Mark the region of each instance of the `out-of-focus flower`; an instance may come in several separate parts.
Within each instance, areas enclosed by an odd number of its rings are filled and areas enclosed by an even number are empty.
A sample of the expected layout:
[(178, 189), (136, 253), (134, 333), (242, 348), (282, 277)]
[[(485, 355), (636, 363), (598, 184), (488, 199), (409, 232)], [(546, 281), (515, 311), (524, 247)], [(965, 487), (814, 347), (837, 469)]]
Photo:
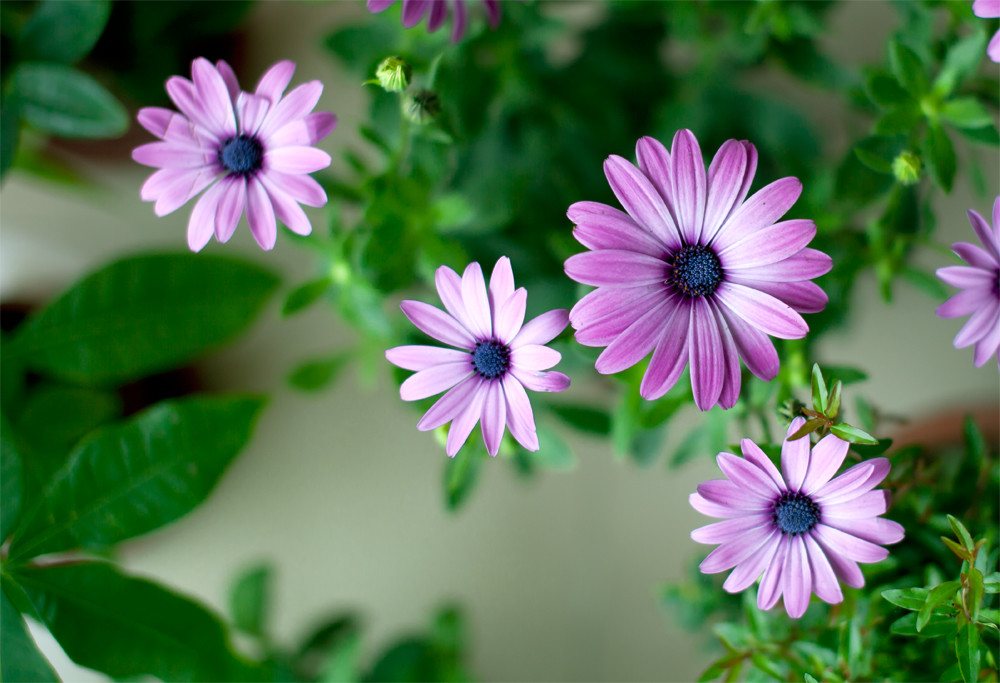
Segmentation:
[(387, 92), (402, 92), (408, 87), (412, 76), (412, 67), (407, 61), (400, 57), (392, 56), (385, 59), (379, 64), (376, 70), (376, 82)]
[(445, 265), (436, 270), (436, 287), (448, 313), (426, 303), (408, 300), (401, 302), (401, 309), (414, 325), (429, 336), (457, 348), (445, 348), (415, 345), (395, 347), (386, 351), (386, 359), (399, 367), (417, 372), (401, 384), (400, 395), (404, 401), (420, 400), (448, 390), (424, 415), (416, 426), (425, 432), (451, 422), (446, 444), (446, 454), (454, 457), (479, 421), (489, 455), (496, 456), (506, 426), (513, 437), (528, 450), (537, 451), (538, 443), (532, 409), (525, 390), (559, 392), (569, 387), (570, 379), (560, 372), (546, 371), (560, 361), (562, 354), (545, 346), (568, 325), (567, 311), (563, 308), (549, 311), (524, 324), (527, 292), (523, 287), (516, 289), (509, 259), (502, 256), (495, 265), (487, 290), (480, 264), (472, 262), (461, 276)]
[[(467, 23), (467, 11), (464, 0), (402, 0), (402, 23), (405, 28), (411, 28), (427, 17), (427, 31), (433, 32), (439, 29), (448, 17), (450, 12), (453, 16), (452, 30), (450, 39), (453, 44), (459, 42), (465, 34)], [(487, 16), (491, 28), (496, 29), (500, 22), (500, 0), (482, 0), (482, 4)], [(367, 7), (370, 12), (380, 13), (395, 4), (397, 0), (367, 0)]]
[(873, 490), (889, 472), (890, 464), (887, 458), (876, 458), (859, 463), (835, 478), (850, 445), (831, 433), (810, 449), (809, 437), (791, 441), (787, 439), (806, 422), (797, 417), (789, 427), (781, 452), (781, 472), (751, 439), (741, 440), (743, 458), (727, 453), (719, 453), (716, 460), (727, 478), (705, 482), (689, 498), (691, 505), (705, 515), (725, 519), (692, 531), (691, 538), (700, 543), (719, 544), (700, 565), (701, 572), (711, 574), (733, 569), (722, 587), (731, 594), (746, 589), (763, 573), (756, 600), (761, 609), (771, 609), (783, 594), (786, 612), (793, 618), (802, 617), (808, 606), (812, 592), (829, 604), (840, 603), (844, 598), (838, 580), (856, 589), (864, 586), (864, 577), (857, 563), (876, 563), (889, 556), (882, 544), (896, 543), (904, 537), (904, 528), (897, 523), (880, 517), (888, 508), (890, 497), (886, 490)]
[(425, 125), (437, 119), (441, 112), (441, 104), (438, 95), (432, 90), (421, 89), (404, 96), (402, 103), (403, 115), (411, 121), (420, 125)]
[(141, 199), (156, 202), (154, 210), (159, 217), (174, 211), (205, 189), (192, 211), (188, 226), (188, 245), (194, 251), (200, 251), (214, 235), (219, 242), (228, 242), (245, 210), (251, 232), (262, 249), (272, 249), (276, 240), (276, 217), (296, 234), (310, 234), (312, 225), (299, 204), (320, 207), (328, 200), (322, 187), (307, 174), (330, 166), (330, 155), (312, 146), (332, 131), (338, 119), (330, 112), (312, 112), (324, 88), (318, 80), (305, 83), (283, 96), (296, 67), (290, 60), (277, 63), (262, 76), (253, 94), (241, 91), (234, 73), (224, 60), (213, 64), (201, 57), (192, 63), (192, 81), (176, 75), (167, 80), (166, 90), (181, 113), (158, 107), (142, 108), (138, 115), (139, 124), (162, 140), (137, 147), (132, 154), (134, 161), (159, 169), (142, 185)]
[(970, 316), (953, 341), (955, 348), (963, 348), (975, 343), (974, 362), (977, 367), (984, 365), (992, 356), (996, 359), (1000, 369), (1000, 195), (994, 201), (992, 216), (993, 229), (975, 210), (968, 210), (969, 219), (982, 247), (966, 242), (953, 243), (952, 250), (969, 265), (943, 267), (936, 271), (937, 276), (946, 283), (962, 290), (937, 308), (936, 314), (943, 318)]
[[(975, 0), (973, 3), (973, 11), (975, 15), (981, 18), (995, 18), (1000, 17), (1000, 0)], [(997, 31), (992, 38), (987, 49), (987, 54), (992, 61), (1000, 63), (1000, 31)]]
[(625, 212), (597, 202), (581, 201), (569, 207), (568, 216), (576, 225), (573, 236), (591, 251), (571, 256), (564, 265), (569, 278), (599, 288), (583, 297), (569, 313), (577, 341), (586, 346), (607, 347), (595, 362), (598, 372), (606, 374), (622, 371), (653, 352), (639, 391), (647, 400), (661, 397), (673, 386), (689, 363), (694, 400), (701, 410), (733, 407), (740, 393), (740, 357), (755, 375), (767, 381), (776, 377), (780, 360), (768, 335), (789, 340), (804, 337), (809, 328), (799, 313), (821, 312), (828, 297), (811, 279), (827, 273), (833, 265), (829, 255), (807, 247), (817, 231), (813, 220), (776, 221), (792, 206), (801, 193), (801, 184), (794, 176), (777, 180), (746, 199), (757, 165), (757, 149), (746, 141), (729, 140), (721, 147), (706, 172), (698, 142), (688, 129), (677, 132), (670, 152), (657, 140), (645, 136), (637, 142), (638, 168), (620, 156), (611, 155), (604, 164), (605, 175)]

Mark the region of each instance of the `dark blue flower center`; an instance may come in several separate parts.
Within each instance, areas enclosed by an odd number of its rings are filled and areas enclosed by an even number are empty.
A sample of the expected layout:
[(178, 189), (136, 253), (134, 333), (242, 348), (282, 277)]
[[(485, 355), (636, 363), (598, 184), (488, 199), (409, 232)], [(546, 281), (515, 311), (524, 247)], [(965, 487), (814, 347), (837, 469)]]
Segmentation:
[(686, 245), (668, 259), (669, 275), (669, 281), (689, 297), (703, 296), (712, 294), (722, 280), (723, 272), (718, 258), (711, 248), (698, 245)]
[(497, 341), (491, 340), (478, 342), (473, 352), (472, 364), (477, 373), (482, 377), (488, 379), (493, 379), (504, 375), (509, 368), (511, 351), (507, 345)]
[(250, 174), (260, 169), (263, 161), (263, 147), (257, 139), (251, 136), (239, 135), (226, 141), (219, 151), (218, 156), (219, 163), (231, 174), (244, 175)]
[(786, 491), (775, 502), (772, 509), (773, 521), (782, 533), (790, 535), (796, 535), (808, 532), (816, 526), (820, 518), (820, 508), (810, 497), (799, 492)]

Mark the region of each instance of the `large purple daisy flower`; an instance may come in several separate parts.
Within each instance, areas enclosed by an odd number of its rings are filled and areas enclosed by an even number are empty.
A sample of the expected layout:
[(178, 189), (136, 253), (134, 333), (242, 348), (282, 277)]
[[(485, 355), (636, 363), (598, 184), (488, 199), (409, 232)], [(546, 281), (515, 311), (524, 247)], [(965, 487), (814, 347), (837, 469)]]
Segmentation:
[(954, 339), (954, 348), (962, 348), (975, 344), (974, 363), (979, 368), (992, 357), (996, 358), (1000, 369), (1000, 195), (994, 201), (992, 216), (993, 228), (974, 210), (968, 210), (969, 220), (983, 248), (967, 242), (953, 243), (952, 250), (969, 265), (943, 267), (936, 271), (937, 276), (945, 282), (962, 290), (937, 308), (936, 313), (941, 318), (952, 318), (970, 315), (969, 319)]
[[(450, 40), (453, 44), (459, 42), (465, 34), (467, 23), (465, 0), (402, 0), (402, 23), (405, 28), (411, 28), (427, 17), (427, 31), (433, 32), (439, 29), (445, 21), (450, 11), (454, 15)], [(500, 24), (500, 0), (481, 0), (491, 28), (496, 29)], [(374, 13), (382, 12), (395, 4), (397, 0), (367, 0), (367, 9)]]
[(740, 357), (755, 375), (767, 381), (776, 377), (780, 360), (768, 335), (789, 340), (803, 337), (809, 328), (799, 313), (820, 312), (826, 305), (827, 295), (810, 280), (831, 270), (832, 261), (826, 254), (806, 247), (817, 231), (811, 219), (774, 222), (792, 206), (801, 193), (801, 183), (794, 177), (781, 178), (746, 199), (757, 166), (757, 153), (752, 143), (730, 139), (719, 149), (706, 172), (698, 142), (689, 130), (678, 131), (669, 152), (658, 140), (644, 136), (636, 145), (638, 168), (620, 156), (611, 155), (604, 164), (605, 175), (625, 212), (597, 202), (575, 202), (567, 214), (576, 225), (573, 236), (591, 251), (571, 256), (564, 265), (569, 278), (598, 288), (580, 300), (569, 313), (577, 341), (586, 346), (606, 346), (595, 364), (599, 373), (608, 374), (624, 370), (654, 352), (639, 389), (645, 399), (661, 398), (673, 386), (689, 363), (695, 403), (703, 411), (718, 404), (727, 409), (736, 403), (740, 389)]
[[(1000, 17), (1000, 0), (975, 0), (973, 4), (973, 11), (976, 16), (982, 18), (995, 18)], [(992, 61), (1000, 63), (1000, 31), (997, 31), (992, 38), (987, 49), (987, 54)]]
[(889, 552), (880, 545), (901, 541), (905, 530), (898, 523), (879, 517), (887, 510), (890, 498), (887, 490), (871, 490), (886, 477), (891, 467), (887, 458), (875, 458), (858, 464), (831, 480), (846, 456), (850, 444), (830, 434), (811, 448), (808, 436), (791, 442), (787, 439), (806, 422), (802, 417), (793, 420), (781, 448), (781, 473), (762, 450), (748, 438), (741, 442), (743, 458), (720, 452), (716, 459), (727, 479), (705, 481), (689, 499), (692, 506), (705, 515), (725, 519), (692, 531), (691, 538), (699, 543), (719, 544), (700, 565), (701, 572), (711, 574), (733, 569), (722, 587), (731, 594), (748, 588), (763, 574), (757, 593), (757, 605), (762, 609), (771, 609), (783, 594), (786, 612), (793, 618), (802, 617), (808, 606), (812, 592), (828, 604), (840, 603), (844, 598), (838, 580), (858, 589), (864, 585), (864, 577), (857, 563), (875, 563), (887, 558)]
[(401, 384), (400, 395), (404, 401), (420, 400), (448, 390), (425, 414), (417, 424), (418, 430), (427, 431), (451, 422), (446, 444), (447, 455), (455, 456), (477, 423), (481, 421), (484, 440), (490, 456), (497, 455), (506, 425), (520, 445), (534, 452), (539, 448), (532, 409), (525, 388), (535, 391), (556, 392), (565, 390), (571, 381), (562, 372), (546, 371), (561, 361), (561, 354), (545, 345), (557, 336), (568, 324), (567, 310), (559, 308), (540, 315), (525, 324), (526, 291), (523, 287), (516, 290), (509, 258), (501, 257), (493, 268), (488, 291), (479, 263), (470, 263), (461, 277), (445, 265), (436, 270), (436, 287), (448, 313), (423, 302), (407, 300), (401, 303), (401, 310), (422, 332), (457, 349), (426, 346), (401, 346), (386, 350), (386, 359), (401, 368), (418, 371)]
[(305, 83), (282, 96), (294, 73), (295, 64), (285, 60), (274, 65), (261, 78), (254, 93), (241, 92), (233, 70), (223, 60), (214, 65), (200, 57), (192, 63), (192, 81), (176, 75), (167, 80), (166, 90), (181, 113), (158, 107), (140, 109), (138, 123), (162, 140), (137, 147), (132, 154), (134, 161), (159, 169), (142, 185), (141, 199), (156, 202), (154, 210), (159, 217), (173, 212), (207, 187), (191, 213), (188, 226), (188, 244), (193, 251), (200, 251), (214, 235), (219, 242), (228, 242), (245, 210), (253, 238), (264, 249), (272, 249), (276, 240), (276, 216), (292, 231), (303, 235), (311, 233), (311, 223), (298, 203), (316, 207), (325, 205), (327, 197), (321, 186), (307, 174), (330, 166), (330, 155), (311, 146), (332, 131), (338, 119), (330, 112), (312, 112), (324, 88), (318, 80)]

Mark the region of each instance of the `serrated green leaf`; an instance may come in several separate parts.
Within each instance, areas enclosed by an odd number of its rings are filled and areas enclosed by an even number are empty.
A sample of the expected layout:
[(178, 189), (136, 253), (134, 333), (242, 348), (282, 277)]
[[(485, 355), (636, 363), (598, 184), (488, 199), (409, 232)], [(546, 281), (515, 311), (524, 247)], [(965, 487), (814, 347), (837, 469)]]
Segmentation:
[(45, 683), (59, 681), (59, 677), (33, 640), (22, 617), (7, 597), (6, 590), (0, 590), (0, 622), (3, 626), (0, 632), (0, 679), (6, 683)]
[(290, 292), (285, 301), (282, 308), (282, 316), (287, 317), (303, 310), (312, 304), (329, 291), (332, 285), (332, 281), (327, 277), (324, 277), (305, 283), (296, 288)]
[(256, 398), (194, 398), (161, 402), (122, 423), (96, 430), (79, 444), (48, 487), (41, 501), (26, 515), (11, 543), (11, 560), (78, 548), (102, 550), (118, 542), (151, 531), (188, 513), (206, 498), (230, 463), (248, 441), (263, 401)]
[(924, 148), (926, 159), (938, 184), (946, 193), (950, 193), (957, 167), (956, 154), (952, 142), (939, 123), (931, 123), (928, 127)]
[(114, 385), (182, 365), (233, 338), (249, 326), (278, 283), (274, 275), (255, 265), (235, 259), (201, 254), (168, 255), (158, 254), (123, 258), (89, 275), (20, 326), (7, 353), (21, 357), (27, 365), (40, 372), (73, 383), (103, 386)]
[(978, 679), (980, 669), (981, 655), (979, 644), (979, 628), (976, 624), (965, 622), (959, 627), (955, 642), (956, 653), (961, 674), (965, 683), (975, 683)]
[(927, 596), (924, 604), (920, 609), (917, 616), (916, 624), (916, 628), (918, 632), (922, 631), (930, 619), (935, 607), (948, 602), (953, 598), (961, 587), (960, 581), (948, 581), (931, 589)]
[(249, 568), (238, 575), (230, 591), (230, 611), (234, 627), (259, 638), (265, 638), (270, 608), (270, 599), (273, 570), (269, 564), (260, 564)]
[(952, 530), (963, 546), (971, 554), (976, 548), (971, 535), (963, 523), (955, 517), (949, 514), (947, 518)]
[(339, 374), (347, 364), (351, 357), (350, 353), (344, 352), (323, 358), (306, 361), (297, 366), (288, 377), (288, 381), (291, 386), (302, 391), (318, 391), (327, 387)]
[(958, 128), (980, 128), (993, 124), (993, 119), (988, 110), (973, 97), (964, 97), (951, 100), (945, 103), (941, 109), (942, 118)]
[(822, 372), (818, 364), (814, 364), (812, 368), (812, 396), (814, 409), (818, 412), (826, 414), (828, 392)]
[(224, 627), (216, 617), (196, 603), (152, 582), (127, 576), (105, 563), (88, 562), (25, 571), (18, 574), (19, 583), (26, 589), (37, 611), (68, 656), (77, 664), (98, 670), (118, 679), (151, 675), (165, 681), (198, 680), (260, 680), (229, 651)]
[(847, 424), (838, 424), (831, 427), (831, 432), (840, 438), (851, 443), (870, 445), (878, 445), (879, 440), (860, 429)]
[(916, 99), (927, 91), (928, 84), (925, 69), (918, 55), (913, 50), (894, 39), (889, 45), (889, 58), (891, 69), (899, 84)]
[(924, 588), (909, 588), (907, 589), (896, 589), (884, 590), (881, 594), (883, 598), (893, 604), (908, 610), (918, 611), (925, 603), (929, 590)]
[(103, 86), (90, 76), (72, 67), (60, 64), (43, 62), (26, 62), (17, 66), (11, 78), (11, 86), (18, 99), (22, 119), (41, 131), (64, 137), (97, 139), (119, 137), (127, 131), (129, 124), (128, 110)]
[(70, 64), (77, 62), (89, 53), (103, 31), (111, 11), (111, 3), (105, 0), (43, 0), (25, 25), (19, 37), (19, 57), (25, 61), (37, 60)]

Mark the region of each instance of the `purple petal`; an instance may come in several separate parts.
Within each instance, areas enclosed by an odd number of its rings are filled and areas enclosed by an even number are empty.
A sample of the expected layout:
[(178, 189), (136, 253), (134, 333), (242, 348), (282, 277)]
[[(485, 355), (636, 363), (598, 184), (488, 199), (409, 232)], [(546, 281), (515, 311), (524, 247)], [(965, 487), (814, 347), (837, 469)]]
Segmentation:
[[(473, 375), (452, 388), (439, 399), (434, 404), (422, 417), (416, 426), (419, 431), (429, 431), (443, 425), (459, 416), (481, 392), (479, 390), (482, 380), (477, 376)], [(476, 411), (476, 421), (480, 413)], [(471, 425), (466, 435), (471, 432)]]
[(758, 587), (757, 604), (760, 609), (768, 610), (774, 607), (780, 597), (784, 585), (783, 576), (783, 571), (790, 545), (787, 537), (780, 537), (774, 556), (765, 569), (760, 583)]
[(567, 309), (555, 309), (540, 315), (523, 325), (518, 333), (510, 343), (511, 348), (515, 349), (521, 346), (533, 344), (547, 344), (564, 330), (570, 322)]
[(561, 353), (544, 345), (525, 345), (511, 351), (511, 363), (529, 372), (536, 372), (546, 370), (558, 364), (561, 359)]
[(963, 317), (968, 315), (979, 309), (990, 300), (990, 293), (979, 290), (969, 289), (960, 291), (938, 307), (935, 312), (938, 317), (947, 318)]
[(829, 517), (831, 526), (839, 526), (836, 519), (855, 519), (873, 517), (883, 514), (888, 510), (890, 499), (889, 491), (881, 489), (871, 491), (845, 502), (834, 504), (826, 504), (822, 506), (822, 513), (824, 524)]
[[(802, 493), (807, 495), (811, 494), (828, 483), (842, 465), (850, 444), (833, 434), (829, 434), (820, 440), (812, 449), (807, 472), (800, 489)], [(808, 441), (808, 436), (800, 440)]]
[(769, 457), (750, 439), (744, 438), (741, 442), (741, 450), (746, 461), (754, 465), (770, 479), (777, 491), (782, 492), (787, 489), (784, 479)]
[(800, 536), (794, 536), (786, 541), (789, 545), (785, 559), (785, 565), (782, 572), (784, 603), (786, 611), (791, 618), (799, 618), (804, 614), (808, 606), (812, 589), (812, 575), (805, 545)]
[(890, 461), (886, 458), (874, 458), (855, 465), (810, 495), (821, 506), (838, 504), (855, 498), (874, 488), (883, 480), (890, 470)]
[(172, 119), (181, 115), (171, 110), (159, 107), (146, 107), (139, 110), (137, 117), (138, 122), (149, 132), (159, 138), (163, 138)]
[(715, 548), (699, 565), (699, 570), (703, 573), (710, 574), (725, 571), (734, 567), (747, 559), (759, 548), (770, 539), (774, 532), (773, 528), (767, 525), (761, 525), (746, 531), (738, 538)]
[(420, 22), (429, 9), (433, 0), (403, 0), (402, 19), (402, 23), (405, 28), (411, 28)]
[(628, 214), (641, 226), (652, 232), (666, 245), (676, 247), (679, 243), (679, 232), (660, 194), (647, 177), (633, 165), (622, 157), (611, 155), (604, 163), (605, 174), (614, 193)]
[(747, 164), (747, 150), (743, 143), (735, 140), (727, 140), (716, 154), (709, 167), (707, 179), (708, 184), (706, 209), (704, 221), (702, 241), (711, 242), (718, 230), (733, 211), (742, 188)]
[(454, 44), (459, 42), (465, 34), (467, 19), (466, 8), (464, 2), (457, 2), (452, 5), (453, 13), (453, 17), (452, 32), (450, 38), (450, 42)]
[(490, 278), (488, 293), (489, 302), (493, 317), (493, 330), (498, 331), (497, 318), (501, 305), (505, 303), (514, 292), (515, 288), (514, 279), (510, 259), (506, 256), (499, 258), (495, 265)]
[(828, 552), (828, 559), (836, 556), (863, 563), (875, 563), (883, 560), (889, 555), (888, 550), (880, 546), (856, 537), (820, 522), (811, 532), (813, 536)]
[(379, 13), (391, 7), (398, 0), (367, 0), (366, 5), (367, 9), (373, 13)]
[(226, 86), (229, 97), (232, 102), (235, 102), (241, 91), (235, 73), (229, 64), (223, 60), (218, 60), (215, 65)]
[(284, 60), (275, 64), (264, 73), (257, 84), (255, 91), (256, 95), (267, 99), (273, 105), (278, 103), (292, 78), (296, 67), (294, 61)]
[(634, 288), (618, 289), (601, 288), (586, 294), (569, 313), (569, 321), (577, 331), (575, 336), (579, 343), (586, 346), (606, 346), (652, 307), (669, 297), (668, 291), (661, 285)]
[(989, 289), (993, 286), (997, 277), (994, 265), (994, 272), (968, 266), (950, 266), (937, 269), (936, 274), (938, 278), (951, 285), (962, 289), (975, 288)]
[(513, 375), (507, 373), (502, 380), (506, 404), (507, 425), (513, 437), (525, 448), (530, 451), (537, 451), (539, 447), (533, 415), (529, 399), (523, 387)]
[(222, 137), (229, 137), (235, 135), (237, 131), (233, 106), (226, 83), (215, 67), (205, 58), (196, 58), (192, 65), (192, 77), (196, 92), (203, 109), (210, 119), (212, 124), (209, 129), (217, 133), (222, 133)]
[(688, 349), (692, 391), (696, 405), (701, 411), (710, 410), (717, 402), (723, 385), (723, 347), (718, 324), (709, 305), (701, 296), (692, 300)]
[(694, 541), (704, 544), (724, 544), (742, 537), (747, 532), (761, 527), (770, 528), (773, 524), (768, 516), (761, 514), (751, 516), (734, 518), (709, 524), (691, 531), (690, 536)]
[(724, 270), (751, 268), (774, 264), (793, 256), (806, 247), (816, 234), (816, 227), (814, 222), (810, 220), (797, 219), (777, 223), (760, 229), (716, 252)]
[(417, 372), (405, 380), (400, 387), (400, 396), (402, 400), (407, 401), (420, 400), (435, 395), (453, 387), (461, 381), (472, 375), (473, 371), (472, 365), (467, 358), (460, 362), (436, 365)]
[(707, 188), (706, 172), (703, 157), (696, 138), (690, 130), (682, 129), (676, 133), (672, 144), (670, 158), (672, 165), (671, 180), (673, 184), (673, 208), (677, 218), (678, 226), (686, 244), (700, 244), (706, 204)]
[(140, 196), (143, 201), (155, 201), (171, 186), (175, 184), (180, 179), (189, 177), (193, 179), (198, 175), (205, 172), (201, 169), (179, 168), (163, 168), (154, 172), (144, 183), (140, 191)]
[(490, 456), (496, 456), (499, 450), (506, 424), (506, 410), (503, 390), (500, 381), (486, 382), (485, 400), (483, 404), (481, 422), (484, 441)]
[(265, 188), (256, 178), (250, 178), (247, 182), (247, 203), (246, 212), (251, 233), (261, 248), (265, 250), (272, 250), (276, 241), (276, 224), (274, 210)]
[[(672, 166), (669, 152), (660, 141), (648, 136), (644, 136), (636, 143), (636, 153), (638, 168), (649, 180), (659, 193), (671, 215), (674, 216), (673, 182), (671, 178)], [(672, 249), (680, 248), (680, 235), (679, 230), (676, 234), (676, 245), (671, 244)], [(676, 220), (672, 224), (676, 226)]]
[(865, 585), (864, 577), (857, 563), (850, 559), (832, 551), (818, 538), (814, 529), (810, 534), (820, 547), (824, 556), (831, 566), (837, 578), (843, 583), (854, 588), (861, 588)]
[(633, 366), (652, 351), (662, 331), (663, 320), (672, 308), (677, 305), (674, 299), (667, 299), (652, 307), (615, 338), (600, 355), (595, 364), (595, 369), (602, 374), (612, 374)]
[(570, 378), (564, 374), (556, 371), (540, 372), (531, 372), (523, 370), (517, 367), (512, 367), (510, 373), (527, 389), (538, 392), (560, 392), (568, 388), (570, 384)]
[(828, 295), (816, 284), (808, 281), (792, 282), (757, 282), (738, 277), (731, 277), (730, 281), (771, 296), (800, 313), (815, 313), (824, 310), (828, 301)]
[(493, 325), (494, 337), (505, 344), (510, 344), (520, 330), (524, 320), (527, 294), (526, 289), (522, 287), (510, 295), (507, 300), (498, 307), (493, 309), (494, 319)]
[(761, 496), (775, 499), (785, 490), (779, 487), (770, 476), (757, 466), (740, 457), (729, 453), (722, 452), (717, 455), (717, 463), (724, 474), (737, 486), (758, 492)]
[(314, 109), (323, 91), (323, 85), (318, 81), (312, 81), (298, 86), (291, 91), (271, 108), (265, 122), (260, 129), (260, 136), (266, 144), (271, 135), (290, 122), (304, 117)]
[(400, 305), (401, 309), (408, 319), (419, 329), (433, 338), (459, 348), (470, 350), (475, 347), (476, 341), (466, 328), (450, 315), (424, 302), (409, 300), (403, 300)]
[(220, 199), (215, 220), (215, 229), (216, 239), (221, 243), (227, 242), (231, 237), (237, 226), (246, 206), (247, 194), (246, 182), (244, 178), (237, 176), (227, 176), (219, 182), (224, 186), (222, 195)]
[(139, 146), (132, 151), (132, 158), (137, 162), (144, 165), (157, 168), (170, 167), (199, 168), (211, 165), (214, 160), (212, 152), (193, 148), (180, 146), (173, 142), (154, 142)]
[(662, 323), (662, 331), (640, 386), (640, 395), (647, 400), (655, 400), (662, 397), (676, 384), (688, 362), (689, 353), (687, 346), (689, 332), (690, 306), (679, 301), (665, 316)]
[(572, 235), (582, 244), (592, 250), (621, 250), (638, 252), (662, 259), (667, 256), (667, 249), (659, 239), (646, 229), (635, 223), (632, 218), (623, 212), (598, 204), (607, 214), (585, 214), (581, 211), (573, 211), (574, 207), (584, 204), (597, 204), (588, 202), (580, 202), (570, 207), (568, 214), (576, 224)]
[(959, 242), (952, 245), (952, 251), (970, 266), (986, 270), (995, 269), (997, 266), (997, 262), (993, 261), (984, 249), (976, 245), (965, 242)]
[(698, 493), (693, 493), (689, 495), (689, 502), (694, 509), (701, 513), (712, 517), (721, 518), (730, 518), (747, 516), (760, 514), (760, 510), (750, 510), (734, 508), (730, 506), (707, 500)]
[[(998, 240), (989, 226), (979, 213), (970, 209), (967, 213), (971, 224), (984, 249), (988, 255), (992, 257), (994, 264), (1000, 263), (1000, 249), (997, 244)], [(998, 213), (994, 204), (994, 214)], [(994, 220), (996, 223), (996, 216)]]
[(266, 167), (268, 171), (273, 170), (281, 173), (294, 174), (307, 174), (320, 170), (329, 166), (332, 158), (325, 152), (317, 148), (305, 146), (292, 146), (290, 147), (280, 147), (266, 152)]
[(482, 340), (490, 339), (493, 333), (490, 306), (485, 282), (480, 265), (476, 262), (472, 262), (466, 267), (462, 277), (462, 297), (470, 323), (469, 330), (477, 339)]
[(439, 295), (448, 313), (456, 319), (465, 329), (470, 330), (474, 327), (466, 308), (465, 303), (462, 297), (462, 281), (460, 276), (448, 266), (440, 266), (435, 272), (435, 284)]
[(789, 427), (781, 448), (781, 462), (784, 479), (790, 491), (801, 491), (802, 483), (808, 470), (810, 455), (810, 439), (805, 437), (792, 441), (787, 440), (791, 435), (805, 424), (805, 419), (801, 417), (796, 417)]
[[(446, 452), (449, 457), (454, 457), (467, 440), (475, 426), (480, 419), (486, 395), (486, 388), (485, 383), (481, 383), (477, 387), (467, 404), (458, 410), (460, 411), (453, 420), (448, 432), (446, 443)], [(478, 380), (478, 377), (473, 377), (472, 380)]]
[(215, 226), (217, 208), (225, 187), (223, 183), (217, 183), (206, 191), (196, 204), (189, 218), (187, 236), (189, 248), (196, 253), (206, 246), (212, 237)]
[(667, 266), (663, 260), (642, 253), (620, 250), (587, 251), (567, 258), (564, 266), (566, 274), (572, 279), (583, 284), (601, 287), (631, 287), (663, 283), (667, 278)]
[(740, 355), (749, 370), (756, 376), (766, 381), (772, 380), (777, 374), (780, 367), (780, 362), (774, 345), (768, 336), (756, 328), (748, 324), (737, 314), (727, 309), (722, 305), (716, 309), (722, 314), (728, 326)]
[(836, 604), (843, 601), (843, 594), (833, 568), (822, 549), (810, 535), (806, 534), (801, 537), (807, 552), (813, 580), (813, 590), (820, 599), (830, 604)]
[(880, 545), (896, 543), (904, 539), (905, 531), (901, 525), (893, 521), (880, 517), (857, 519), (834, 518), (825, 523), (849, 534)]
[(737, 281), (772, 282), (790, 282), (802, 280), (809, 280), (824, 275), (832, 269), (832, 259), (824, 253), (810, 248), (804, 248), (794, 255), (776, 263), (749, 268), (732, 268), (726, 273)]
[(338, 122), (337, 116), (330, 112), (315, 112), (308, 115), (302, 119), (308, 131), (308, 144), (314, 144), (328, 136), (335, 128)]
[(717, 299), (742, 319), (769, 335), (784, 339), (798, 339), (804, 337), (808, 331), (808, 326), (799, 313), (786, 304), (770, 295), (742, 285), (723, 281), (718, 287), (715, 293)]
[(454, 349), (423, 345), (407, 345), (387, 349), (385, 353), (387, 360), (398, 367), (408, 370), (421, 371), (437, 365), (464, 362), (471, 365), (471, 357), (468, 352)]
[(998, 307), (1000, 300), (996, 299), (986, 302), (984, 306), (974, 312), (956, 336), (953, 343), (956, 348), (963, 348), (981, 340), (997, 327)]
[(773, 531), (766, 539), (752, 554), (737, 565), (724, 582), (723, 589), (731, 593), (736, 593), (744, 590), (754, 583), (771, 562), (778, 548), (780, 541), (780, 533)]
[(729, 480), (720, 479), (707, 481), (698, 485), (697, 491), (700, 496), (707, 501), (746, 513), (770, 511), (774, 501), (774, 497), (766, 495), (761, 491), (741, 488)]
[(274, 185), (300, 203), (312, 207), (323, 207), (327, 201), (326, 193), (315, 179), (305, 175), (290, 175), (270, 170), (265, 175)]
[(310, 235), (312, 228), (311, 223), (302, 208), (288, 195), (269, 182), (265, 173), (257, 179), (265, 186), (276, 216), (283, 224), (296, 234), (303, 235)]
[[(994, 63), (1000, 63), (1000, 30), (994, 33), (994, 34), (989, 43), (987, 49), (987, 55)], [(995, 225), (1000, 225), (1000, 222), (995, 221)]]
[[(236, 109), (239, 115), (241, 134), (256, 136), (259, 128), (266, 116), (271, 104), (266, 98), (240, 92), (236, 105)], [(269, 143), (272, 148), (278, 146), (272, 139)]]
[(993, 18), (1000, 17), (1000, 0), (975, 0), (972, 7), (975, 16), (982, 18)]
[(444, 2), (433, 2), (431, 8), (427, 23), (427, 30), (429, 33), (437, 30), (444, 22), (447, 17), (448, 5)]
[(1000, 302), (993, 305), (994, 311), (992, 327), (989, 330), (977, 343), (975, 347), (974, 360), (975, 367), (980, 367), (986, 363), (990, 358), (996, 356), (1000, 347)]
[(173, 212), (199, 193), (216, 180), (217, 174), (211, 168), (204, 168), (193, 172), (187, 169), (169, 185), (165, 187), (157, 199), (154, 208), (154, 213), (161, 217)]
[[(195, 86), (191, 81), (179, 76), (172, 76), (167, 81), (165, 85), (168, 95), (177, 107), (186, 117), (206, 130), (220, 137), (225, 135), (224, 131), (216, 130), (213, 116), (204, 109), (196, 92)], [(231, 134), (236, 133), (234, 128)]]
[(500, 20), (500, 8), (498, 0), (482, 0), (483, 6), (487, 16), (490, 27), (495, 30), (499, 26)]
[(722, 308), (713, 302), (709, 302), (721, 340), (723, 353), (721, 359), (723, 378), (722, 386), (718, 400), (718, 404), (724, 409), (732, 408), (738, 400), (741, 387), (741, 373), (739, 353), (732, 335), (720, 310)]
[(773, 182), (757, 192), (738, 208), (719, 230), (712, 243), (717, 253), (723, 251), (729, 246), (773, 223), (788, 211), (801, 194), (802, 185), (798, 178), (786, 177)]

